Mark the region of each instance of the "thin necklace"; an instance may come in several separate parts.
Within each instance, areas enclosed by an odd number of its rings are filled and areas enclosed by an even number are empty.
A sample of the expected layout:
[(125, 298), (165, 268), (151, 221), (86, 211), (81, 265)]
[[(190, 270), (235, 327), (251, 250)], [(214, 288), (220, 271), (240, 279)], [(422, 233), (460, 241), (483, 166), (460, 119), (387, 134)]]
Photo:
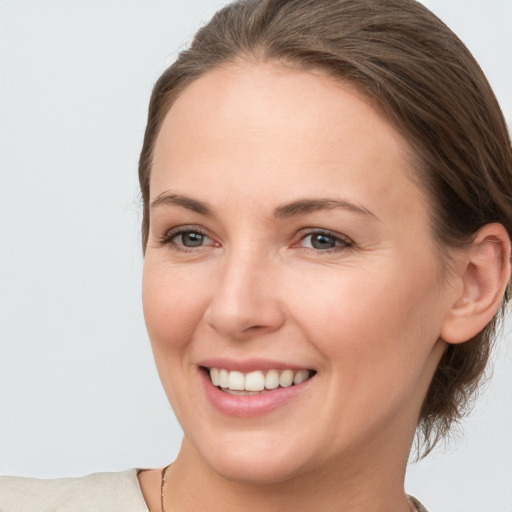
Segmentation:
[(165, 512), (164, 499), (165, 493), (166, 475), (168, 468), (172, 465), (170, 464), (164, 468), (162, 469), (161, 476), (161, 512)]
[[(166, 486), (166, 475), (167, 471), (171, 465), (172, 463), (162, 469), (161, 476), (161, 512), (166, 512), (165, 510), (164, 501)], [(417, 512), (417, 509), (414, 503), (409, 499), (408, 499), (410, 507), (411, 512)]]

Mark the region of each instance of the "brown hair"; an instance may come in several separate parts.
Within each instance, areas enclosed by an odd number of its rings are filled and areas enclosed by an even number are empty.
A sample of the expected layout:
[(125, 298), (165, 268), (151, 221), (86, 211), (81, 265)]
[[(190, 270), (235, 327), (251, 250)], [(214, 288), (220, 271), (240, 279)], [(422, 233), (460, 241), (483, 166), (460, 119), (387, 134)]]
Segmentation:
[[(413, 149), (415, 174), (427, 193), (432, 204), (433, 234), (442, 255), (447, 253), (442, 249), (464, 246), (483, 225), (494, 222), (502, 223), (512, 237), (512, 151), (507, 128), (496, 99), (482, 71), (467, 49), (452, 31), (422, 5), (413, 0), (240, 0), (223, 8), (196, 35), (190, 48), (182, 52), (176, 62), (163, 73), (153, 90), (139, 168), (139, 176), (144, 206), (142, 229), (143, 248), (147, 242), (149, 227), (149, 185), (153, 149), (163, 119), (180, 92), (192, 82), (216, 67), (242, 59), (282, 61), (305, 69), (321, 69), (338, 79), (352, 83), (383, 111)], [(422, 408), (418, 428), (421, 433), (425, 455), (447, 433), (453, 421), (461, 418), (468, 409), (486, 366), (495, 332), (497, 319), (504, 310), (505, 299), (499, 313), (478, 335), (463, 344), (449, 345), (436, 371)]]

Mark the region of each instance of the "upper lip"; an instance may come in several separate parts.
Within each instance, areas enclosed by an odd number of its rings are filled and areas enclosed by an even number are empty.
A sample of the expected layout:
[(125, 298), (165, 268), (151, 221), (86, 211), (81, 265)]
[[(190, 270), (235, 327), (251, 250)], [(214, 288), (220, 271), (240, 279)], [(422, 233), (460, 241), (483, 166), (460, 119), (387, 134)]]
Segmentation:
[(286, 370), (288, 369), (296, 371), (301, 370), (313, 370), (310, 367), (298, 364), (294, 364), (277, 360), (265, 359), (254, 359), (238, 360), (223, 358), (211, 358), (202, 360), (198, 364), (199, 367), (225, 369), (229, 371), (238, 371), (243, 373), (247, 373), (253, 371), (265, 371), (273, 369), (280, 370)]

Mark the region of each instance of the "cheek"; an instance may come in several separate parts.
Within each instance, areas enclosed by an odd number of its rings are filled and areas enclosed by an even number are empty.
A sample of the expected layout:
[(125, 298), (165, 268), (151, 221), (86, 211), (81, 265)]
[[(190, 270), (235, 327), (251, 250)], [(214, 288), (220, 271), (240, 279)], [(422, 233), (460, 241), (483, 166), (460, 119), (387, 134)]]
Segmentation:
[(436, 272), (429, 265), (425, 265), (422, 272), (403, 264), (384, 267), (375, 265), (372, 271), (360, 272), (348, 270), (337, 275), (331, 275), (331, 279), (315, 280), (321, 286), (311, 286), (297, 303), (296, 318), (336, 374), (354, 381), (363, 378), (368, 385), (372, 380), (395, 380), (398, 373), (406, 379), (420, 373), (438, 337), (441, 323), (438, 302), (438, 287), (435, 283)]
[(309, 309), (302, 307), (299, 314), (303, 318), (302, 327), (323, 357), (327, 388), (325, 395), (325, 404), (334, 403), (335, 424), (358, 433), (362, 424), (375, 433), (403, 414), (416, 414), (416, 405), (421, 402), (426, 391), (425, 384), (431, 381), (431, 359), (438, 335), (437, 308), (432, 284), (417, 288), (412, 281), (385, 279), (381, 272), (380, 280), (359, 278), (354, 280), (346, 278), (319, 292), (308, 292)]
[(205, 295), (205, 288), (198, 277), (192, 274), (158, 268), (150, 263), (145, 263), (142, 289), (144, 314), (148, 333), (156, 356), (159, 351), (178, 350), (184, 347), (190, 340), (193, 332), (203, 315), (207, 302)]
[(163, 265), (152, 265), (149, 258), (145, 261), (142, 288), (144, 316), (156, 365), (163, 387), (172, 406), (178, 418), (183, 417), (182, 404), (188, 404), (193, 401), (192, 388), (180, 385), (190, 365), (187, 348), (192, 339), (203, 314), (204, 308), (203, 288), (199, 284), (199, 280), (194, 278), (190, 273), (184, 273), (167, 268)]

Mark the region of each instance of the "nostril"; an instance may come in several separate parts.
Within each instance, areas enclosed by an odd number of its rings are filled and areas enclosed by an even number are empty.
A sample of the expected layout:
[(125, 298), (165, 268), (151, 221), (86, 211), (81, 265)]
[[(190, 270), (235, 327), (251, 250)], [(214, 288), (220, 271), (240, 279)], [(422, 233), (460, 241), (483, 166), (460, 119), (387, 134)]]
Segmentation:
[(261, 330), (265, 328), (265, 326), (261, 325), (255, 325), (247, 328), (246, 331), (257, 330)]

